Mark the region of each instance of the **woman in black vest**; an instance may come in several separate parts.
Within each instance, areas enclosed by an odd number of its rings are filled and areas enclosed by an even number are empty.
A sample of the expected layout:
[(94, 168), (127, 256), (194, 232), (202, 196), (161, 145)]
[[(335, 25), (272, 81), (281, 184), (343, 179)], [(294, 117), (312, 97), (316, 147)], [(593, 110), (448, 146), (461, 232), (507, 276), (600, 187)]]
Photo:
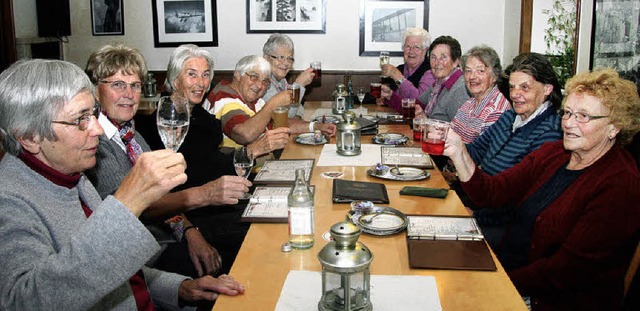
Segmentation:
[(383, 83), (382, 90), (382, 96), (386, 105), (393, 95), (393, 97), (406, 98), (412, 98), (416, 99), (430, 87), (436, 81), (430, 69), (430, 62), (425, 59), (431, 40), (430, 34), (425, 30), (421, 28), (408, 28), (403, 35), (403, 55), (405, 63), (395, 67), (389, 64), (382, 65), (382, 75), (388, 77), (396, 83), (388, 85)]

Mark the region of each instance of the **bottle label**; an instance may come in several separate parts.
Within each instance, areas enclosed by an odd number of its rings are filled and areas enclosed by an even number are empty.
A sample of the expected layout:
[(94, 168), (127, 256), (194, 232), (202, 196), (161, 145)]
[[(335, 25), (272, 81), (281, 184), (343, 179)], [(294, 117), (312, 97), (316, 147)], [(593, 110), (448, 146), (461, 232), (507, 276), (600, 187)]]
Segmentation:
[(290, 234), (295, 235), (302, 235), (313, 234), (314, 227), (313, 220), (312, 209), (308, 208), (289, 208), (289, 222)]

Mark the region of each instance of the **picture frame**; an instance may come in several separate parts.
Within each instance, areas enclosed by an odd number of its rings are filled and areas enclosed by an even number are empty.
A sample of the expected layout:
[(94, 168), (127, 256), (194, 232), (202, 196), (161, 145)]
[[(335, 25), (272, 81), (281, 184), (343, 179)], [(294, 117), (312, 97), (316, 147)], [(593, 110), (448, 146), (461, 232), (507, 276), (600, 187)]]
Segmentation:
[(326, 0), (246, 0), (247, 11), (246, 18), (246, 33), (297, 33), (320, 34), (326, 33)]
[(190, 0), (186, 1), (174, 0), (152, 0), (154, 39), (154, 47), (176, 47), (183, 44), (195, 44), (201, 47), (218, 46), (218, 30), (217, 19), (216, 0)]
[(379, 56), (380, 51), (389, 51), (390, 56), (402, 56), (402, 37), (406, 28), (415, 27), (421, 27), (428, 31), (429, 4), (429, 0), (361, 0), (360, 7), (360, 39), (359, 50), (360, 56)]
[(93, 36), (124, 35), (124, 15), (123, 0), (90, 0), (92, 24), (92, 32)]
[(640, 88), (640, 3), (636, 0), (596, 0), (593, 10), (590, 69), (594, 69), (608, 67), (615, 69), (622, 77), (635, 82)]

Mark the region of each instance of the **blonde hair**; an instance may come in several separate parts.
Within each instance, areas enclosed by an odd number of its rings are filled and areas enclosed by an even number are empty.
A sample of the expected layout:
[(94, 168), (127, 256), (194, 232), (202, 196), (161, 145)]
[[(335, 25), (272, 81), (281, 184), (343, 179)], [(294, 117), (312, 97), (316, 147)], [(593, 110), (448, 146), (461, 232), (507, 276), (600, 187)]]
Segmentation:
[[(567, 94), (586, 94), (600, 99), (601, 103), (610, 110), (610, 123), (620, 130), (617, 136), (616, 142), (622, 145), (626, 145), (632, 141), (633, 137), (640, 129), (640, 100), (638, 93), (637, 86), (632, 82), (621, 78), (617, 72), (610, 68), (605, 68), (596, 70), (592, 72), (586, 72), (578, 74), (568, 80), (565, 87)], [(565, 105), (566, 97), (563, 102), (563, 106)]]

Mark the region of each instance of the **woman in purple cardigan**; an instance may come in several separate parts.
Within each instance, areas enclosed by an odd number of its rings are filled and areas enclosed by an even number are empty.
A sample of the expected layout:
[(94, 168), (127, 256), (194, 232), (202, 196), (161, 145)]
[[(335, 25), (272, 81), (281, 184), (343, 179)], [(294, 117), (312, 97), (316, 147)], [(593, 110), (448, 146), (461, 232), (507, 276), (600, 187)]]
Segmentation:
[(640, 129), (640, 101), (635, 84), (621, 78), (611, 69), (579, 74), (568, 81), (566, 87), (567, 95), (559, 112), (562, 118), (563, 141), (546, 143), (523, 159), (520, 163), (494, 176), (489, 176), (476, 167), (457, 135), (449, 135), (444, 154), (453, 160), (465, 190), (476, 204), (489, 207), (507, 205), (517, 206), (502, 245), (496, 249), (496, 254), (516, 287), (522, 295), (531, 297), (532, 310), (618, 310), (622, 306), (624, 277), (640, 237), (640, 210), (636, 207), (640, 199), (640, 174), (631, 155), (623, 148)]

